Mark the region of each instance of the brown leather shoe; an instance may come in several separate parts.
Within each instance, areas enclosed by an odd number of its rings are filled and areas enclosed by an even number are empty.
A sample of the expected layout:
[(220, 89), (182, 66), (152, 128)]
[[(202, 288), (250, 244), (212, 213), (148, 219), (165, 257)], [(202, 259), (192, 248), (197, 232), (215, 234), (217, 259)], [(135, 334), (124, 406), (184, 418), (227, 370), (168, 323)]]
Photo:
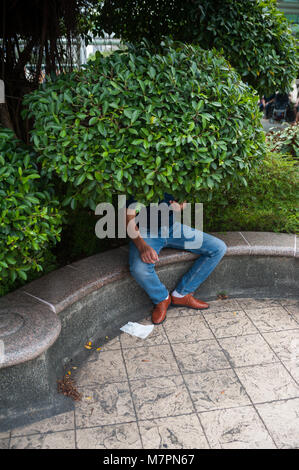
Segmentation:
[(152, 323), (156, 324), (160, 324), (163, 323), (166, 318), (166, 313), (169, 306), (171, 302), (171, 296), (169, 295), (168, 299), (165, 300), (157, 304), (154, 309), (152, 313)]
[(171, 296), (171, 299), (172, 305), (177, 306), (182, 306), (194, 309), (206, 309), (210, 307), (207, 303), (197, 299), (193, 297), (192, 293), (190, 293), (181, 298), (179, 297)]

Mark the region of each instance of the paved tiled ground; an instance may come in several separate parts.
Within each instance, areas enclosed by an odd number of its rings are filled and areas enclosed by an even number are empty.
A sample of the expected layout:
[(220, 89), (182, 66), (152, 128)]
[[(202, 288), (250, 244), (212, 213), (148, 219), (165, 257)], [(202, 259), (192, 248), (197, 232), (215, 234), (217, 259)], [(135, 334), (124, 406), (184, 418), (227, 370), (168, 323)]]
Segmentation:
[(283, 299), (230, 299), (211, 302), (209, 310), (199, 312), (190, 309), (178, 308), (170, 310), (164, 325), (156, 326), (146, 341), (124, 334), (104, 345), (100, 352), (92, 352), (89, 361), (81, 368), (75, 371), (78, 388), (83, 394), (82, 401), (76, 403), (76, 411), (66, 413), (44, 421), (0, 435), (0, 448), (104, 448), (108, 449), (153, 448), (203, 449), (208, 448), (299, 448), (299, 301)]

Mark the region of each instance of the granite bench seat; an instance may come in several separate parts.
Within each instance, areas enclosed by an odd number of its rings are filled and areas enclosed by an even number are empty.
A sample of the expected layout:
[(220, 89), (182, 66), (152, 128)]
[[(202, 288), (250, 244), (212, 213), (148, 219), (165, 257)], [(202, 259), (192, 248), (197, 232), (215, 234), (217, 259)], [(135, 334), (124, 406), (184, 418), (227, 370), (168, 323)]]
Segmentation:
[[(119, 328), (128, 321), (140, 321), (151, 308), (151, 302), (130, 275), (128, 265), (128, 246), (124, 246), (73, 263), (46, 275), (1, 298), (0, 303), (0, 346), (4, 347), (4, 355), (0, 353), (0, 431), (11, 426), (50, 415), (72, 405), (68, 399), (57, 394), (56, 383), (70, 364), (85, 360), (88, 353), (83, 347), (87, 341), (103, 343), (107, 335), (111, 338), (119, 333)], [(200, 288), (200, 295), (203, 300), (215, 298), (218, 292), (225, 291), (230, 295), (296, 296), (298, 292), (298, 266), (299, 248), (298, 237), (292, 234), (281, 234), (266, 232), (228, 232), (212, 234), (224, 240), (228, 248), (226, 255), (216, 269)], [(162, 281), (171, 289), (197, 256), (189, 252), (167, 249), (163, 249), (156, 268)]]

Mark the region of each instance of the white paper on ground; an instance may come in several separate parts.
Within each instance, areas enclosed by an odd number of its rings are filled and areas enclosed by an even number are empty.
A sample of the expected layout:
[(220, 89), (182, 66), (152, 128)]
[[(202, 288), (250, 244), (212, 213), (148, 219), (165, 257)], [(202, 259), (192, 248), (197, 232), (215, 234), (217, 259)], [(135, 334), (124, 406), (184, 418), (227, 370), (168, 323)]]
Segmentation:
[(142, 325), (138, 323), (132, 322), (128, 322), (127, 324), (120, 328), (120, 330), (134, 336), (144, 339), (151, 333), (154, 327), (154, 325)]

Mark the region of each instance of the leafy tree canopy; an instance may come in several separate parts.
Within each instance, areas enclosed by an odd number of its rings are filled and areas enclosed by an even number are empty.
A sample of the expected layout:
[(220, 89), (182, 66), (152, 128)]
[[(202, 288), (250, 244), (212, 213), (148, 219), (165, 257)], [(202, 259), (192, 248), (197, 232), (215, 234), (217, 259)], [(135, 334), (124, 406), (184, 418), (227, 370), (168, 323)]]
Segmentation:
[(6, 106), (0, 105), (0, 123), (5, 127), (10, 127), (19, 137), (26, 141), (29, 122), (24, 126), (20, 118), (20, 106), (24, 94), (38, 87), (44, 73), (49, 74), (56, 74), (72, 68), (77, 59), (76, 55), (77, 51), (76, 46), (79, 35), (86, 37), (90, 24), (93, 8), (100, 6), (99, 0), (2, 0), (0, 4), (0, 79), (5, 81), (6, 101)]
[(197, 44), (206, 49), (216, 48), (223, 51), (224, 56), (238, 71), (244, 81), (250, 84), (262, 94), (268, 94), (276, 90), (287, 91), (298, 70), (298, 50), (287, 19), (276, 7), (276, 0), (121, 0), (105, 0), (102, 8), (99, 12), (99, 16), (94, 19), (99, 31), (114, 32), (117, 36), (129, 41), (139, 43), (143, 37), (155, 44), (159, 44), (163, 35), (169, 36), (182, 42)]

